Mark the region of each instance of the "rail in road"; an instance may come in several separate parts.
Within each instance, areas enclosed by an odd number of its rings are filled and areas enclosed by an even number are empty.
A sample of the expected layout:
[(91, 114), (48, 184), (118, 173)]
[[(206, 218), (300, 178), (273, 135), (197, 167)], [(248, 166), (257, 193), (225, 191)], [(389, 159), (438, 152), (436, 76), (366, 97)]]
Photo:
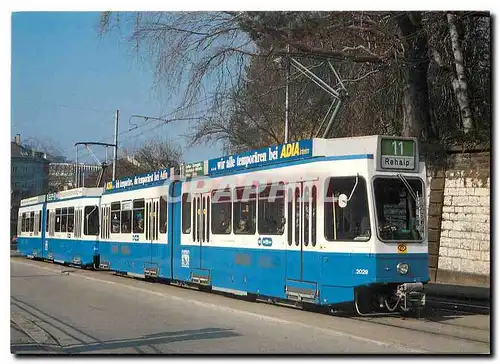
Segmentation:
[[(71, 353), (203, 353), (427, 353), (490, 353), (489, 315), (459, 314), (439, 309), (420, 319), (391, 317), (370, 319), (326, 315), (292, 308), (249, 302), (220, 295), (121, 277), (108, 272), (89, 271), (13, 257), (11, 264), (12, 310), (47, 332), (46, 339), (41, 341), (50, 352)], [(55, 344), (50, 341), (51, 334), (55, 339)]]

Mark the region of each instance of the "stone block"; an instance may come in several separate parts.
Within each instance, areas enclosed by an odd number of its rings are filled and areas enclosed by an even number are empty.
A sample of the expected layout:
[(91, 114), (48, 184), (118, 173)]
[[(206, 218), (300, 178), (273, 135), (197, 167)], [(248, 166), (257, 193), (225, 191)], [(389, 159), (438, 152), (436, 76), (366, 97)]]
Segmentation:
[(438, 229), (434, 230), (435, 229), (429, 229), (428, 232), (428, 241), (431, 242), (439, 242), (440, 234), (439, 230)]
[[(442, 205), (438, 203), (430, 203), (428, 211), (428, 215), (431, 216), (438, 216), (442, 214)], [(448, 209), (454, 209), (450, 206), (447, 206)]]
[(480, 251), (485, 252), (490, 252), (490, 241), (482, 241), (478, 244), (480, 244)]
[(453, 248), (448, 248), (447, 250), (447, 254), (446, 256), (453, 258), (457, 258), (461, 257), (461, 249)]
[(469, 206), (469, 200), (467, 196), (454, 196), (453, 199), (453, 206)]
[(451, 238), (447, 237), (441, 237), (440, 242), (440, 247), (457, 247), (457, 241)]
[(454, 223), (452, 222), (453, 221), (447, 220), (443, 218), (442, 222), (441, 223), (441, 230), (449, 230), (453, 228)]
[[(451, 206), (443, 206), (442, 209), (442, 213), (446, 213), (455, 212), (455, 207)], [(432, 205), (439, 206), (438, 204), (430, 204)], [(428, 210), (430, 211), (430, 209)], [(430, 216), (430, 212), (429, 213)]]
[(441, 220), (440, 217), (429, 217), (428, 220), (428, 228), (431, 229), (439, 229), (441, 224)]
[(474, 247), (474, 242), (472, 240), (468, 239), (464, 239), (460, 241), (460, 249), (468, 250), (472, 250)]
[(438, 268), (441, 269), (446, 269), (451, 270), (452, 268), (452, 259), (448, 257), (440, 256), (438, 262)]
[[(448, 255), (448, 251), (449, 249), (447, 247), (441, 246), (439, 248), (439, 256), (446, 257), (450, 256)], [(430, 250), (429, 251), (430, 253)]]
[(452, 200), (452, 196), (446, 195), (445, 194), (443, 201), (443, 205), (446, 206), (450, 206), (454, 205), (451, 203), (453, 202)]
[(460, 208), (464, 211), (455, 211), (458, 212), (462, 212), (468, 214), (472, 214), (476, 212), (476, 207), (474, 206), (464, 206), (466, 207), (462, 207)]
[(430, 243), (428, 246), (428, 251), (430, 255), (439, 255), (440, 253), (440, 248), (437, 243)]
[(428, 262), (428, 267), (435, 268), (439, 267), (438, 266), (438, 264), (439, 256), (435, 255), (429, 255)]
[(477, 222), (479, 223), (476, 223), (475, 231), (477, 232), (486, 233), (490, 233), (490, 224), (488, 223), (483, 223)]
[(490, 196), (490, 189), (488, 188), (474, 188), (474, 195), (477, 196)]
[(475, 271), (474, 262), (468, 259), (460, 259), (460, 271), (466, 273), (475, 273)]
[(471, 215), (472, 221), (477, 222), (488, 223), (489, 221), (489, 215), (479, 214), (473, 214), (475, 215)]
[(443, 202), (443, 195), (442, 191), (435, 191), (431, 190), (429, 199), (430, 203), (441, 203), (442, 200)]
[(462, 258), (466, 258), (470, 260), (481, 260), (481, 253), (480, 251), (468, 250), (467, 253), (467, 255)]
[(445, 186), (445, 178), (435, 177), (431, 180), (430, 186), (432, 190), (443, 190)]
[(481, 258), (479, 258), (483, 261), (489, 262), (490, 260), (490, 252), (488, 251), (484, 251), (482, 252), (481, 253)]

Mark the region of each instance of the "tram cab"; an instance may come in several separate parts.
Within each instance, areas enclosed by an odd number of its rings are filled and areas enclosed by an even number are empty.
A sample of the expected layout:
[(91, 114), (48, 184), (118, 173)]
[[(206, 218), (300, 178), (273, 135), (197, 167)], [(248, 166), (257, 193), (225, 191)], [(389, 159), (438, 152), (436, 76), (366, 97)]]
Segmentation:
[(31, 258), (44, 258), (45, 250), (44, 252), (43, 246), (44, 232), (43, 225), (46, 219), (45, 213), (46, 195), (40, 195), (21, 200), (18, 213), (17, 242), (17, 252), (24, 256)]

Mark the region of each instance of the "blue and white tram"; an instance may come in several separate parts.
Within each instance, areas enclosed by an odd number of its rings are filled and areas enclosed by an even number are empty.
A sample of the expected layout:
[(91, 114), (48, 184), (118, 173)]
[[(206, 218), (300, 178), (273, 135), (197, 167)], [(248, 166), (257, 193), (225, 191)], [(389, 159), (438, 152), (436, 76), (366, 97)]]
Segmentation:
[(63, 191), (56, 193), (48, 194), (46, 207), (47, 211), (48, 221), (44, 247), (47, 252), (46, 258), (62, 264), (72, 264), (82, 266), (93, 266), (97, 263), (99, 243), (99, 215), (100, 197), (102, 193), (102, 188), (82, 188)]
[(42, 195), (21, 200), (18, 215), (18, 229), (17, 250), (21, 255), (33, 258), (43, 259), (45, 254), (43, 247), (43, 242), (45, 234), (44, 224), (46, 219), (45, 213), (46, 195)]
[(101, 199), (100, 267), (132, 275), (171, 278), (171, 242), (168, 241), (167, 230), (168, 198), (170, 186), (167, 170), (163, 170), (108, 183)]
[(428, 281), (427, 238), (425, 232), (425, 203), (424, 199), (426, 175), (424, 163), (419, 163), (417, 141), (412, 139), (373, 136), (331, 140), (313, 139), (208, 161), (208, 170), (204, 176), (182, 184), (182, 203), (180, 214), (174, 214), (174, 242), (173, 265), (174, 279), (193, 282), (236, 293), (268, 296), (322, 305), (329, 305), (355, 301), (358, 312), (380, 308), (391, 311), (401, 307), (406, 310), (412, 305), (424, 305), (423, 283)]
[[(417, 139), (379, 136), (354, 138), (305, 140), (181, 166), (180, 177), (166, 170), (109, 182), (104, 189), (79, 189), (48, 196), (46, 208), (50, 217), (44, 247), (49, 258), (68, 263), (86, 265), (99, 263), (99, 267), (142, 277), (157, 277), (252, 297), (262, 296), (324, 306), (353, 302), (360, 314), (376, 311), (408, 310), (426, 304), (422, 285), (428, 281), (428, 251), (426, 227), (426, 172), (424, 163), (419, 161)], [(46, 225), (40, 223), (43, 237)]]

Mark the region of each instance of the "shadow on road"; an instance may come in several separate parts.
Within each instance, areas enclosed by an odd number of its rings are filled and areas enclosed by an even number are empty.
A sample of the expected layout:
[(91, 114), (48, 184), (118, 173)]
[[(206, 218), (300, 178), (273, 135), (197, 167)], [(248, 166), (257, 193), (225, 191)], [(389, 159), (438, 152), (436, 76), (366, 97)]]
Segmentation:
[[(37, 323), (44, 327), (48, 335), (52, 336), (50, 332), (52, 328), (62, 333), (78, 343), (64, 346), (60, 345), (40, 345), (36, 343), (25, 343), (15, 344), (11, 342), (11, 352), (18, 355), (25, 355), (34, 354), (39, 355), (50, 354), (60, 354), (64, 355), (92, 353), (101, 354), (118, 354), (122, 353), (133, 354), (146, 354), (145, 347), (149, 347), (155, 354), (163, 354), (163, 352), (155, 346), (169, 343), (187, 341), (207, 340), (242, 336), (232, 329), (222, 328), (207, 328), (192, 330), (171, 331), (149, 334), (134, 338), (127, 338), (102, 341), (86, 332), (44, 312), (37, 308), (17, 298), (11, 296), (11, 305), (33, 317)], [(77, 332), (80, 338), (70, 332), (70, 331)], [(15, 330), (19, 330), (19, 328), (11, 326)], [(126, 350), (131, 348), (135, 351)]]

